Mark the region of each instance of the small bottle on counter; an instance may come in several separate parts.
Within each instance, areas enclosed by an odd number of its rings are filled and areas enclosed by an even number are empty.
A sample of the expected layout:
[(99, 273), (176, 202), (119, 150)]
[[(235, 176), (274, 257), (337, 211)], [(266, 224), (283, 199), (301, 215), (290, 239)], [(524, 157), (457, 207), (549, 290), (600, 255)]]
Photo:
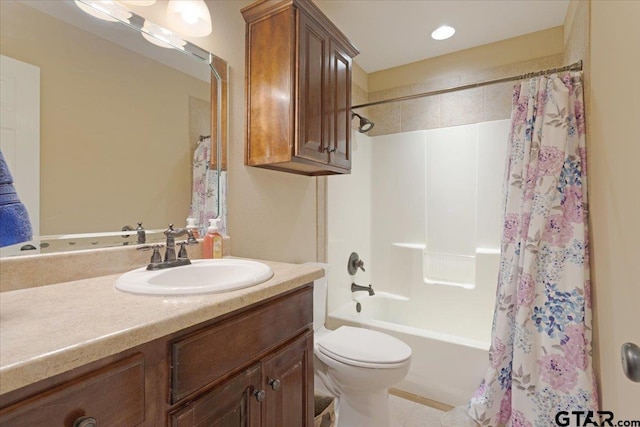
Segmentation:
[(203, 258), (221, 259), (223, 252), (223, 238), (219, 230), (219, 223), (220, 219), (216, 218), (209, 219), (210, 224), (204, 237), (203, 242)]
[(198, 239), (200, 237), (199, 232), (198, 226), (196, 225), (195, 218), (189, 217), (187, 219), (187, 224), (186, 228), (192, 231), (194, 238)]

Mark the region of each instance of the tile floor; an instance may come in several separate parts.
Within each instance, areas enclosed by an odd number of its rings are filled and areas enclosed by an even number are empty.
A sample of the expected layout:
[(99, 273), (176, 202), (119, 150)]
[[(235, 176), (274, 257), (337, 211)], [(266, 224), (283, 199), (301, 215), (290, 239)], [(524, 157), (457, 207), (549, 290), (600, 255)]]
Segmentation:
[(391, 427), (441, 427), (440, 419), (444, 412), (394, 395), (390, 395)]

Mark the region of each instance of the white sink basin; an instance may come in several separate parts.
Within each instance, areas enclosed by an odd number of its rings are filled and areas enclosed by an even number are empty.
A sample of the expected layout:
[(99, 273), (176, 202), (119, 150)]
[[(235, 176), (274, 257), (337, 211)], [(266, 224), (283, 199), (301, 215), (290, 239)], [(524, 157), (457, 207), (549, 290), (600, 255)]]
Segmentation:
[(128, 272), (119, 277), (115, 284), (115, 288), (121, 291), (138, 294), (169, 295), (184, 295), (206, 293), (220, 293), (257, 285), (271, 278), (273, 273), (270, 267), (262, 263), (254, 261), (234, 259), (213, 259), (209, 260), (192, 260), (192, 265), (180, 266), (161, 270), (149, 271), (144, 267)]

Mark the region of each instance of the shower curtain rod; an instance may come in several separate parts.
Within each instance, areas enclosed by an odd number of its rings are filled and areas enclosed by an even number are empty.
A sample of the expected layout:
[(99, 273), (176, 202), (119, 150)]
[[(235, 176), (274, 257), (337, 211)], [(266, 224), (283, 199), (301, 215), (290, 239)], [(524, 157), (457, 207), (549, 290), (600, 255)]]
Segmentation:
[(410, 100), (430, 96), (443, 94), (458, 91), (486, 86), (501, 83), (520, 80), (567, 71), (581, 71), (583, 68), (583, 61), (579, 59), (579, 61), (568, 66), (550, 69), (542, 71), (528, 73), (516, 76), (508, 77), (470, 84), (422, 93), (411, 95), (393, 98), (352, 106), (351, 109), (356, 109), (395, 102)]

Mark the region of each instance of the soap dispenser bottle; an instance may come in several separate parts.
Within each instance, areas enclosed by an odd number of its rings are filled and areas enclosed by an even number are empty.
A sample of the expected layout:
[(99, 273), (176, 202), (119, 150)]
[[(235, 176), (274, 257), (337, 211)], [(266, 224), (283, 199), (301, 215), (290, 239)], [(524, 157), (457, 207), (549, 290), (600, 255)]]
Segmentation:
[(220, 219), (214, 218), (209, 220), (210, 224), (204, 237), (203, 242), (203, 258), (208, 258), (221, 259), (223, 251), (223, 238), (219, 230), (219, 223)]

